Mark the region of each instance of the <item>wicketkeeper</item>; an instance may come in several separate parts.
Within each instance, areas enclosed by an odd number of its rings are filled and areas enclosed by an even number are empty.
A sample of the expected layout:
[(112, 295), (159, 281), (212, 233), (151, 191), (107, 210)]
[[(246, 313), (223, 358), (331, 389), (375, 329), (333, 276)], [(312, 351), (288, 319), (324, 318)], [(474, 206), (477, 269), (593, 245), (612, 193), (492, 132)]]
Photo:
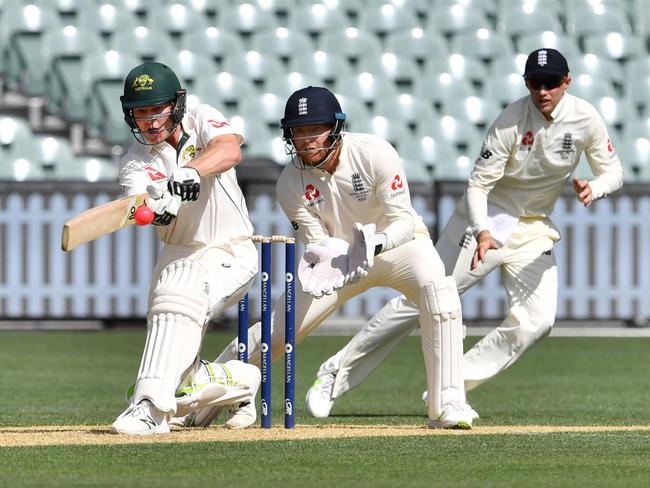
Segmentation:
[[(403, 165), (397, 153), (389, 143), (373, 135), (343, 132), (345, 116), (335, 96), (325, 88), (311, 86), (294, 92), (288, 99), (281, 125), (293, 162), (285, 167), (277, 183), (277, 198), (306, 249), (299, 266), (300, 287), (296, 298), (296, 342), (300, 341), (346, 301), (372, 287), (387, 286), (400, 291), (419, 307), (419, 319), (422, 325), (422, 345), (430, 400), (428, 413), (431, 427), (470, 428), (476, 415), (466, 403), (462, 377), (462, 327), (460, 302), (454, 280), (447, 276), (420, 216), (413, 209)], [(276, 301), (272, 316), (272, 346), (274, 359), (282, 354), (284, 341), (284, 296)], [(249, 330), (250, 362), (259, 365), (261, 328), (259, 322)], [(233, 340), (216, 361), (223, 362), (237, 357), (237, 340)]]

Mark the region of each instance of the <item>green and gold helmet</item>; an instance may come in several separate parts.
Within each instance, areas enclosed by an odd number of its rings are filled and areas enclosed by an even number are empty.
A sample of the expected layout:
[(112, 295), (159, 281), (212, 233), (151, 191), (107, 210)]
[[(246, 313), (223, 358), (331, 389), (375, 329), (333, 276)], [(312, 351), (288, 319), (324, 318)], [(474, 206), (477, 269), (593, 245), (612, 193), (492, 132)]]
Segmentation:
[(125, 119), (138, 141), (144, 143), (133, 115), (133, 109), (160, 105), (172, 102), (175, 104), (173, 115), (175, 124), (179, 124), (184, 116), (186, 92), (181, 86), (180, 81), (172, 69), (161, 63), (148, 61), (132, 69), (127, 76), (124, 85), (124, 93), (120, 98)]

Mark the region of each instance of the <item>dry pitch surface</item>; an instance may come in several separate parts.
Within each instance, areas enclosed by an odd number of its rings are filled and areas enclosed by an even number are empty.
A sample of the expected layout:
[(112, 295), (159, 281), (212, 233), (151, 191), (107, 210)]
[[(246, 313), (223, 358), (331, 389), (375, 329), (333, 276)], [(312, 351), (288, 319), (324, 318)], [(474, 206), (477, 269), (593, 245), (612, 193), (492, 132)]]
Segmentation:
[(300, 440), (307, 439), (429, 435), (433, 436), (448, 435), (494, 435), (511, 434), (528, 435), (533, 434), (632, 431), (650, 431), (650, 425), (628, 426), (549, 426), (538, 425), (518, 426), (478, 426), (469, 431), (455, 430), (438, 430), (409, 425), (399, 426), (378, 425), (368, 426), (335, 425), (317, 426), (297, 426), (292, 430), (288, 430), (279, 425), (268, 430), (255, 427), (243, 430), (230, 430), (218, 425), (205, 429), (184, 429), (176, 430), (167, 435), (160, 435), (139, 437), (114, 434), (107, 425), (96, 426), (40, 426), (0, 428), (0, 447), (71, 445), (94, 445), (148, 443), (209, 442), (226, 442), (272, 440)]

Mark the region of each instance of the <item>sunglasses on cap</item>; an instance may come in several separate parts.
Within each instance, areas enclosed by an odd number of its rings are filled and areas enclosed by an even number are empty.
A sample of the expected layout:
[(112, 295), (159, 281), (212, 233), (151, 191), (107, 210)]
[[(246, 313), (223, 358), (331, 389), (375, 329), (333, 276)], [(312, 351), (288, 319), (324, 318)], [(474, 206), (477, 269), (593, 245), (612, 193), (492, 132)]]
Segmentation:
[(528, 78), (527, 81), (529, 87), (535, 90), (539, 90), (543, 87), (547, 90), (551, 90), (556, 88), (560, 86), (564, 81), (564, 76), (558, 77), (538, 77)]

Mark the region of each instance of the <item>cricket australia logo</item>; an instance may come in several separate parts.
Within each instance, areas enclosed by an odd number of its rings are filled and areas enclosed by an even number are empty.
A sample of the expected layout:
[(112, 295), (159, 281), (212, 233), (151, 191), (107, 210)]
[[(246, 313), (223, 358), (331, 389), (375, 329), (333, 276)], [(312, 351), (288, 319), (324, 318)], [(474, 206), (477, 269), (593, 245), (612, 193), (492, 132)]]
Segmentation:
[(132, 87), (136, 91), (148, 90), (152, 90), (152, 86), (155, 80), (147, 74), (142, 74), (134, 79)]
[(193, 144), (191, 144), (183, 150), (182, 159), (185, 161), (189, 161), (195, 158), (196, 154), (198, 150)]
[(544, 66), (548, 63), (547, 56), (547, 51), (545, 50), (542, 50), (538, 51), (538, 57), (537, 62), (539, 66)]
[(307, 99), (306, 97), (303, 97), (298, 100), (298, 115), (308, 115)]
[(364, 186), (363, 181), (359, 173), (354, 173), (351, 175), (352, 191), (349, 195), (355, 197), (359, 201), (365, 201), (369, 192)]
[(568, 132), (564, 134), (562, 141), (561, 150), (559, 151), (562, 159), (566, 159), (574, 152), (573, 146), (572, 133)]

